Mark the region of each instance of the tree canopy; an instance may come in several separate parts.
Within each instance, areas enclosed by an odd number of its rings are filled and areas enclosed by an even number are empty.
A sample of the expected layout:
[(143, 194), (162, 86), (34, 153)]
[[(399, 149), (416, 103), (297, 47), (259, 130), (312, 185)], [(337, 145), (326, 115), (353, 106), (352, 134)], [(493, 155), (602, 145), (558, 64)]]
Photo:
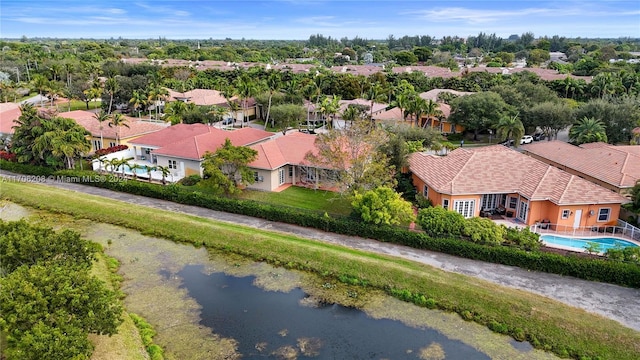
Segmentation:
[(223, 146), (218, 149), (213, 153), (207, 152), (204, 156), (202, 164), (204, 179), (201, 183), (206, 186), (214, 190), (228, 195), (238, 193), (240, 190), (239, 186), (251, 184), (255, 182), (254, 172), (246, 165), (257, 159), (257, 151), (247, 147), (241, 146), (234, 146), (227, 137)]
[(409, 223), (415, 219), (411, 203), (403, 199), (399, 193), (395, 192), (392, 188), (382, 186), (360, 193), (356, 191), (352, 205), (355, 213), (362, 218), (363, 221), (379, 225), (399, 225), (403, 223)]

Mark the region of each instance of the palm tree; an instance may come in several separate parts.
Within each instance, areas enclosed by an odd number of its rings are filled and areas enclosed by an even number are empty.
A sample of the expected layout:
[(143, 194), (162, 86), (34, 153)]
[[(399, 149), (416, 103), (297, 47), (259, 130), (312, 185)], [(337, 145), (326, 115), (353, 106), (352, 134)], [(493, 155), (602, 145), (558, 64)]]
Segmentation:
[(346, 110), (343, 112), (342, 117), (343, 120), (350, 121), (350, 124), (353, 125), (353, 121), (357, 119), (360, 115), (360, 113), (356, 107), (354, 106), (348, 106)]
[(115, 77), (109, 77), (105, 82), (104, 88), (106, 90), (110, 97), (109, 107), (108, 110), (108, 114), (111, 114), (113, 102), (113, 98), (115, 94), (118, 90), (119, 86), (118, 82)]
[(569, 138), (578, 145), (580, 144), (594, 142), (607, 142), (606, 128), (603, 122), (594, 118), (585, 117), (571, 127), (569, 133)]
[[(42, 99), (44, 96), (45, 91), (46, 91), (49, 86), (49, 81), (47, 78), (40, 74), (35, 74), (33, 77), (32, 82), (33, 86), (38, 92)], [(41, 106), (43, 105), (41, 100)]]
[(320, 93), (320, 89), (315, 82), (310, 82), (309, 84), (304, 87), (303, 86), (302, 92), (304, 97), (308, 100), (307, 109), (307, 127), (309, 130), (310, 124), (310, 107), (312, 103), (312, 99), (316, 98)]
[(214, 122), (220, 121), (223, 120), (224, 116), (228, 111), (227, 109), (221, 106), (212, 105), (208, 113), (212, 115), (213, 117)]
[(135, 110), (137, 110), (139, 119), (141, 116), (141, 110), (139, 110), (147, 104), (147, 95), (141, 90), (134, 90), (132, 94), (132, 98), (128, 101), (134, 109)]
[[(443, 112), (439, 109), (439, 104), (430, 99), (425, 103), (425, 105), (424, 109), (425, 113), (425, 114), (428, 118), (428, 122), (430, 123), (430, 127), (433, 128), (433, 124), (435, 119), (440, 119), (444, 116)], [(426, 126), (426, 121), (424, 125), (423, 123), (423, 127)]]
[(126, 163), (125, 165), (127, 166), (132, 173), (134, 179), (137, 179), (137, 175), (138, 175), (136, 170), (141, 169), (143, 169), (143, 165), (141, 165), (137, 163)]
[(341, 108), (339, 103), (340, 99), (338, 96), (334, 96), (330, 98), (328, 97), (324, 97), (321, 102), (318, 110), (321, 115), (326, 115), (331, 117), (331, 121), (327, 126), (326, 116), (322, 116), (324, 122), (325, 128), (329, 129), (333, 127), (333, 115)]
[(151, 182), (152, 180), (151, 172), (152, 174), (152, 172), (157, 170), (157, 167), (153, 166), (146, 166), (146, 169), (148, 177), (148, 181)]
[(420, 126), (421, 117), (425, 112), (427, 107), (427, 103), (425, 99), (421, 98), (417, 93), (411, 99), (408, 106), (408, 112), (415, 115), (415, 122), (416, 126)]
[(520, 140), (524, 134), (525, 130), (521, 120), (519, 120), (517, 115), (513, 116), (505, 116), (501, 118), (496, 126), (496, 131), (497, 137), (501, 140), (514, 140), (514, 146), (517, 147), (520, 145)]
[[(272, 101), (273, 94), (280, 89), (282, 84), (282, 80), (279, 72), (270, 71), (265, 82), (269, 92), (269, 96), (267, 112), (265, 120), (264, 129), (266, 130), (269, 119)], [(274, 125), (272, 120), (272, 122), (272, 128)]]
[(94, 114), (94, 118), (99, 122), (100, 138), (100, 149), (96, 149), (94, 150), (99, 150), (103, 148), (104, 147), (103, 134), (103, 127), (102, 123), (109, 120), (110, 117), (108, 113), (107, 114), (104, 110), (100, 110), (99, 112)]
[(158, 165), (157, 167), (156, 165), (156, 170), (160, 171), (162, 174), (162, 184), (165, 185), (166, 185), (166, 176), (170, 174), (171, 172), (171, 171), (168, 166), (164, 166)]
[(243, 112), (243, 117), (241, 127), (244, 127), (244, 123), (247, 116), (248, 108), (248, 99), (254, 96), (258, 93), (259, 89), (259, 85), (254, 81), (246, 74), (244, 74), (238, 78), (237, 78), (235, 86), (238, 94), (241, 99)]
[(182, 101), (175, 101), (170, 103), (166, 106), (165, 113), (165, 117), (162, 119), (169, 120), (173, 124), (181, 123), (183, 116), (187, 110), (187, 104)]
[(108, 125), (110, 127), (115, 127), (116, 129), (116, 139), (117, 145), (120, 145), (120, 127), (123, 126), (129, 128), (128, 122), (127, 118), (120, 113), (116, 113), (111, 116)]
[(410, 104), (411, 97), (412, 95), (406, 92), (402, 92), (398, 94), (397, 94), (395, 100), (393, 104), (397, 107), (399, 108), (403, 122), (406, 120), (405, 113)]
[(373, 110), (375, 102), (382, 102), (386, 101), (386, 94), (383, 89), (381, 85), (377, 83), (369, 87), (369, 89), (365, 95), (366, 99), (370, 101), (370, 120), (373, 121)]

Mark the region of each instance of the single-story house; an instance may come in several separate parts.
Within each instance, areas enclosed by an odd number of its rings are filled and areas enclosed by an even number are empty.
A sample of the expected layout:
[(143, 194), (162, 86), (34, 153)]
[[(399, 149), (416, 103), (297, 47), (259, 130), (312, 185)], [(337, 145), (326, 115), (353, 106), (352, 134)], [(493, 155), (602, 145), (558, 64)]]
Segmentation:
[(258, 158), (248, 165), (255, 171), (255, 183), (248, 186), (250, 188), (268, 191), (276, 191), (290, 185), (319, 188), (331, 181), (327, 177), (331, 172), (324, 169), (320, 169), (313, 166), (305, 159), (307, 153), (316, 153), (317, 149), (315, 145), (316, 136), (300, 132), (293, 131), (283, 136), (277, 137), (250, 147), (258, 152)]
[(21, 115), (20, 104), (16, 103), (6, 102), (8, 103), (0, 103), (0, 137), (5, 138), (9, 138), (13, 135), (14, 131), (13, 127), (19, 124), (16, 122)]
[(630, 190), (640, 179), (640, 145), (616, 146), (600, 142), (596, 143), (588, 143), (577, 146), (560, 141), (543, 141), (522, 146), (523, 153), (550, 165), (585, 179), (591, 182), (626, 196)]
[(105, 121), (101, 124), (96, 120), (95, 113), (83, 110), (74, 110), (74, 111), (58, 113), (58, 116), (75, 120), (80, 125), (90, 132), (91, 135), (92, 153), (100, 149), (111, 147), (117, 145), (116, 131), (119, 131), (120, 145), (128, 145), (132, 140), (144, 135), (149, 134), (165, 129), (169, 124), (162, 122), (154, 122), (126, 116), (126, 126), (121, 126), (117, 129), (109, 126), (109, 120)]
[(620, 205), (629, 201), (621, 195), (533, 158), (501, 145), (472, 148), (459, 148), (444, 156), (415, 153), (411, 155), (409, 161), (413, 182), (420, 193), (429, 199), (432, 203), (457, 212), (467, 218), (478, 216), (496, 209), (504, 209), (506, 214), (527, 225), (532, 225), (538, 222), (545, 222), (573, 228), (615, 224), (620, 212)]
[[(229, 107), (227, 99), (222, 94), (220, 91), (211, 89), (195, 89), (184, 92), (178, 92), (167, 88), (169, 95), (167, 102), (180, 101), (187, 103), (192, 103), (198, 106), (213, 106), (213, 105), (227, 108)], [(246, 101), (247, 108), (244, 118), (249, 119), (255, 119), (257, 114), (257, 105), (255, 99), (249, 97)], [(229, 112), (224, 118), (228, 118), (243, 119), (243, 101), (236, 96), (234, 96), (229, 99), (239, 105), (240, 109), (237, 113), (233, 113)]]

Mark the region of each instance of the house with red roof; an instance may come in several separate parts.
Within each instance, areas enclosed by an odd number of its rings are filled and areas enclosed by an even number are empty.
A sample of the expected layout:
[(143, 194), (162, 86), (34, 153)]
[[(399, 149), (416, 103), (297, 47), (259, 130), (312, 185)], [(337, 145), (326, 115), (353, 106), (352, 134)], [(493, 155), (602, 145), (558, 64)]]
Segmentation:
[(108, 125), (108, 120), (102, 123), (98, 122), (95, 116), (95, 113), (83, 110), (74, 110), (74, 111), (58, 113), (59, 117), (69, 118), (73, 120), (90, 132), (91, 136), (92, 152), (101, 149), (117, 145), (117, 136), (116, 131), (119, 131), (120, 145), (128, 145), (130, 141), (141, 136), (159, 131), (167, 127), (168, 123), (147, 121), (136, 118), (125, 116), (127, 126), (121, 126), (117, 129)]
[(20, 104), (8, 102), (9, 103), (0, 103), (0, 137), (9, 138), (14, 132), (13, 127), (18, 125), (16, 122), (21, 115)]
[(422, 153), (411, 154), (409, 161), (413, 182), (419, 192), (434, 204), (459, 213), (468, 218), (478, 216), (496, 209), (505, 209), (506, 215), (516, 218), (519, 222), (530, 225), (543, 221), (571, 228), (616, 224), (620, 210), (620, 205), (629, 201), (624, 197), (610, 190), (538, 160), (501, 145), (473, 148), (458, 148), (444, 157)]
[(630, 189), (640, 180), (640, 146), (636, 145), (618, 146), (600, 142), (594, 143), (588, 143), (577, 146), (560, 141), (543, 141), (522, 146), (523, 153), (543, 162), (585, 179), (595, 184), (624, 195), (629, 193)]
[(248, 165), (255, 171), (256, 182), (247, 187), (267, 191), (277, 191), (292, 185), (297, 186), (311, 187), (316, 189), (330, 184), (332, 176), (336, 174), (329, 169), (321, 169), (314, 166), (305, 158), (308, 153), (316, 153), (317, 149), (315, 145), (316, 136), (300, 132), (290, 132), (286, 135), (277, 137), (250, 147), (258, 152), (258, 158)]
[(248, 127), (234, 130), (225, 130), (203, 124), (178, 124), (166, 128), (158, 132), (137, 138), (130, 142), (130, 156), (143, 164), (166, 166), (170, 169), (173, 181), (177, 181), (184, 177), (196, 174), (202, 175), (201, 163), (206, 152), (214, 152), (223, 145), (227, 137), (234, 146), (251, 146), (269, 139), (275, 134), (258, 129)]

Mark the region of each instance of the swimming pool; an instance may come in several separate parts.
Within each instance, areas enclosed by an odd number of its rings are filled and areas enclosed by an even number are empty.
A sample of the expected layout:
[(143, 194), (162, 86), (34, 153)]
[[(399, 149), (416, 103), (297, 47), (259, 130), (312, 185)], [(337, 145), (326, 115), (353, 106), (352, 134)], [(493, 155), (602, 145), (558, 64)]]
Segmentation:
[(639, 246), (629, 241), (618, 238), (607, 237), (591, 238), (571, 238), (553, 235), (544, 234), (539, 237), (545, 243), (553, 245), (560, 245), (575, 248), (581, 251), (586, 248), (588, 243), (598, 243), (602, 252), (605, 252), (609, 249), (618, 247), (635, 247)]

